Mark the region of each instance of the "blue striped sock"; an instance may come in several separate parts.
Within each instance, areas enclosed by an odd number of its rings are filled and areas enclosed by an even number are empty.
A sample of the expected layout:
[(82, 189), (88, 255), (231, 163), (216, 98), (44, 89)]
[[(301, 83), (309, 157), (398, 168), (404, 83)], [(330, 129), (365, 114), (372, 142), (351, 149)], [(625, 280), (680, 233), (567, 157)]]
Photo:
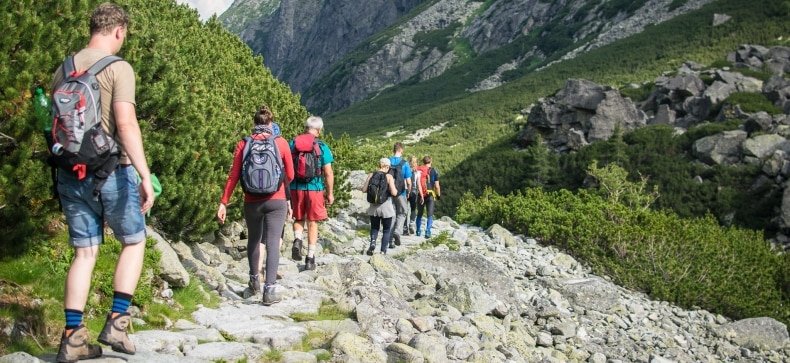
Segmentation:
[(131, 303), (132, 295), (123, 293), (116, 291), (115, 290), (113, 298), (112, 313), (117, 313), (121, 314), (127, 311)]
[(64, 309), (66, 325), (65, 328), (68, 329), (74, 329), (78, 327), (82, 323), (83, 319), (83, 312), (81, 311), (70, 309)]

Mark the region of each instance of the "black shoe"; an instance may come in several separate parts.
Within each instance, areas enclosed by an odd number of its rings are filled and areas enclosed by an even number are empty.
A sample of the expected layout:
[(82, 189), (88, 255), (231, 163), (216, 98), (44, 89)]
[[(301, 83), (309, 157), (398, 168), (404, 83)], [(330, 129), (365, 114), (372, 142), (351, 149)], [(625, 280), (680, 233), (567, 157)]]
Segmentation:
[[(395, 234), (393, 235), (394, 243), (396, 246), (400, 246), (401, 244), (401, 237), (399, 234)], [(393, 246), (394, 245), (390, 244), (390, 248), (393, 248)]]
[(302, 245), (302, 240), (300, 239), (295, 239), (293, 243), (292, 252), (292, 259), (295, 261), (300, 261), (302, 257), (301, 253)]
[(305, 270), (316, 270), (315, 257), (309, 258), (311, 257), (305, 257)]
[(375, 245), (371, 245), (366, 252), (367, 255), (372, 256), (375, 249)]

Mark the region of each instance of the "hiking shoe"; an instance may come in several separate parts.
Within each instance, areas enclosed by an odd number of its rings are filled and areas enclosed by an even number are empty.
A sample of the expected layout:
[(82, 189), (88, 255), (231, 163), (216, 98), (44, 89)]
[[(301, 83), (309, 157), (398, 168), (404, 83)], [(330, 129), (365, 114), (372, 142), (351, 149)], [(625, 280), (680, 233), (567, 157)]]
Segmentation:
[(79, 360), (96, 358), (102, 356), (102, 347), (88, 343), (88, 332), (86, 327), (82, 324), (74, 329), (69, 337), (66, 337), (65, 329), (62, 335), (59, 350), (57, 356), (57, 362), (64, 362), (69, 363), (76, 362)]
[(372, 256), (375, 249), (375, 246), (373, 245), (371, 245), (366, 252), (367, 255)]
[(300, 239), (295, 239), (293, 243), (292, 252), (292, 260), (296, 261), (300, 261), (302, 257), (301, 253), (302, 245), (302, 240)]
[(248, 288), (246, 289), (245, 290), (243, 294), (245, 299), (248, 298), (255, 296), (259, 294), (261, 290), (260, 288), (259, 275), (251, 275), (248, 284)]
[(421, 235), (421, 231), (419, 230), (416, 231), (416, 236), (420, 236)]
[(263, 293), (262, 300), (263, 305), (269, 306), (276, 303), (281, 302), (282, 298), (280, 294), (276, 293), (276, 288), (274, 284), (270, 285), (266, 284), (264, 287)]
[(108, 316), (104, 326), (97, 340), (102, 344), (109, 345), (113, 351), (134, 355), (136, 350), (134, 345), (130, 340), (126, 331), (131, 323), (131, 315), (128, 312), (117, 315), (114, 319), (111, 312)]
[(311, 257), (305, 257), (305, 270), (316, 270), (315, 257), (309, 258)]
[[(396, 246), (400, 246), (401, 244), (401, 237), (399, 234), (395, 234), (393, 235), (394, 243)], [(390, 248), (393, 248), (393, 246), (394, 245), (390, 244)]]
[(426, 232), (425, 237), (425, 239), (429, 239), (431, 236), (432, 235), (428, 232)]
[(414, 232), (415, 234), (415, 226), (414, 224), (410, 224), (408, 228), (409, 232), (413, 234)]

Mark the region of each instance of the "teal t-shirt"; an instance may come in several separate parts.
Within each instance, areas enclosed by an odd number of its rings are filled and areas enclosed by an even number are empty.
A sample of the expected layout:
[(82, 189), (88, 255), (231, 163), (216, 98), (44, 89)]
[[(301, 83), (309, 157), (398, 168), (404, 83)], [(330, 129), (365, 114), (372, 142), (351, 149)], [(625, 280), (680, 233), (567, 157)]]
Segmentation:
[[(308, 182), (297, 182), (295, 179), (290, 185), (290, 190), (297, 190), (320, 191), (325, 190), (324, 180), (324, 176), (319, 176)], [(320, 164), (321, 169), (326, 165), (331, 164), (334, 160), (333, 156), (328, 146), (323, 142), (319, 140), (318, 143), (321, 151)], [(289, 143), (292, 153), (295, 153), (293, 138)]]

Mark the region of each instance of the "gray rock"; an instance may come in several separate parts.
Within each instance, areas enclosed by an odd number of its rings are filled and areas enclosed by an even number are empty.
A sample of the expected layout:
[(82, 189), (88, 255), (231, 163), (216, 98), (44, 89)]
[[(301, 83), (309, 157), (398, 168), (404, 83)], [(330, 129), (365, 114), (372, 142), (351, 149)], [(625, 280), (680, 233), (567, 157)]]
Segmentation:
[(4, 356), (0, 356), (0, 363), (38, 363), (43, 362), (37, 358), (32, 356), (27, 353), (23, 352), (16, 352)]
[(758, 350), (778, 350), (783, 348), (786, 344), (790, 343), (790, 336), (785, 325), (771, 318), (750, 318), (737, 321), (719, 326), (715, 330), (719, 335), (729, 337), (734, 343), (749, 349)]
[(151, 237), (156, 241), (155, 248), (160, 252), (161, 256), (159, 264), (161, 278), (174, 287), (184, 287), (189, 285), (190, 279), (189, 274), (179, 260), (178, 256), (168, 242), (158, 233), (148, 226), (146, 230), (147, 235)]
[(763, 135), (756, 135), (744, 141), (742, 144), (743, 155), (752, 156), (759, 159), (764, 159), (770, 157), (776, 150), (790, 150), (790, 144), (784, 137), (774, 134), (767, 134)]
[(742, 144), (747, 138), (747, 132), (739, 130), (728, 131), (696, 140), (692, 147), (692, 154), (706, 164), (725, 164), (730, 165), (739, 162), (742, 154)]
[(331, 342), (331, 351), (333, 355), (338, 361), (347, 362), (356, 362), (360, 363), (375, 362), (387, 362), (387, 354), (383, 351), (372, 344), (370, 341), (363, 337), (344, 332), (337, 335)]

